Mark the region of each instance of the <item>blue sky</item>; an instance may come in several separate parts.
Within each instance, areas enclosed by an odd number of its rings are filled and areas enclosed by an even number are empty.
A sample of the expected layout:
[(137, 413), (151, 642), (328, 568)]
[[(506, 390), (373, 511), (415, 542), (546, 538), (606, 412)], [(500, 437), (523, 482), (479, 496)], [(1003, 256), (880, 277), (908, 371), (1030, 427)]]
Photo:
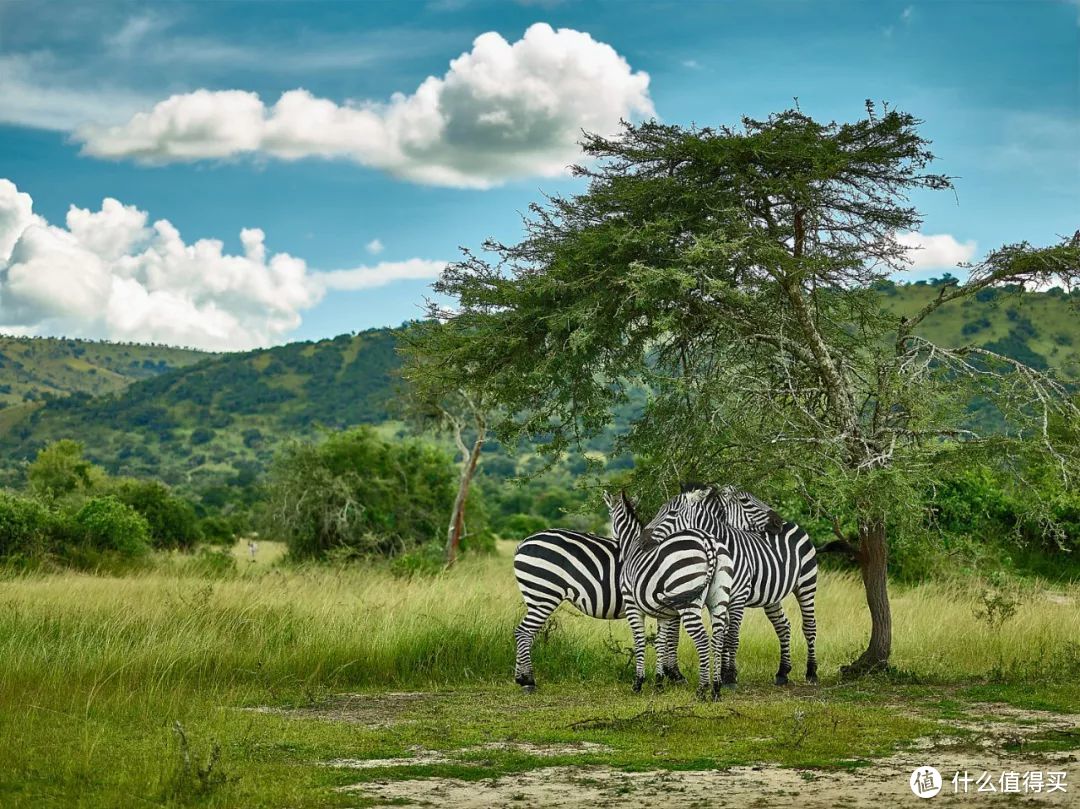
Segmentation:
[[(942, 171), (957, 177), (957, 193), (918, 197), (929, 241), (913, 277), (931, 275), (958, 258), (1022, 239), (1044, 244), (1080, 226), (1080, 3), (1055, 0), (1016, 2), (491, 3), (447, 0), (427, 3), (57, 3), (0, 1), (0, 175), (16, 188), (0, 187), (0, 287), (0, 329), (17, 332), (78, 334), (238, 348), (398, 323), (416, 315), (436, 264), (490, 235), (512, 240), (520, 233), (519, 213), (542, 193), (576, 188), (557, 171), (568, 162), (566, 130), (653, 112), (664, 121), (709, 125), (783, 109), (797, 96), (803, 110), (820, 119), (860, 117), (865, 99), (885, 100), (924, 119)], [(425, 93), (437, 93), (446, 133), (436, 137)], [(536, 80), (567, 60), (579, 66), (538, 87)], [(520, 42), (535, 22), (588, 36), (534, 33)], [(279, 96), (302, 88), (297, 107), (274, 112)], [(70, 206), (103, 214), (66, 220)], [(180, 234), (149, 230), (156, 220), (167, 220)], [(220, 249), (192, 247), (200, 238), (221, 240)], [(107, 196), (130, 208), (100, 211)], [(501, 82), (494, 100), (484, 94), (490, 81)], [(154, 109), (173, 95), (183, 107)], [(242, 228), (262, 230), (241, 244)]]

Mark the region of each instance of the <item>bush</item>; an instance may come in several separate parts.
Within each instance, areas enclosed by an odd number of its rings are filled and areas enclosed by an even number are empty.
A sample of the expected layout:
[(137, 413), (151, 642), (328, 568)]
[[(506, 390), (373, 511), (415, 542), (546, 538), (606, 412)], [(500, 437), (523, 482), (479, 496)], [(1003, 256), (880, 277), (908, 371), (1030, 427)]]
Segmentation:
[(407, 578), (436, 575), (444, 569), (446, 565), (445, 555), (443, 547), (436, 543), (428, 543), (413, 551), (394, 557), (390, 563), (390, 569), (392, 574), (398, 577)]
[(205, 427), (199, 427), (192, 431), (190, 438), (190, 442), (192, 446), (205, 444), (209, 442), (214, 438), (215, 434), (213, 430)]
[[(345, 547), (360, 553), (375, 553), (389, 556), (408, 551), (426, 543), (440, 541), (452, 510), (459, 472), (449, 457), (441, 450), (417, 440), (390, 442), (382, 439), (371, 428), (362, 427), (330, 435), (322, 444), (295, 443), (287, 447), (275, 460), (269, 476), (267, 509), (263, 517), (263, 534), (285, 539), (293, 557), (322, 557), (333, 548)], [(483, 527), (474, 520), (469, 525), (470, 533), (480, 535)]]
[(150, 550), (150, 528), (146, 519), (113, 495), (89, 499), (74, 516), (74, 524), (81, 532), (84, 543), (97, 551), (113, 551), (126, 556), (141, 556)]
[(199, 521), (198, 528), (203, 540), (212, 544), (229, 546), (233, 544), (236, 535), (232, 523), (226, 518), (214, 515), (206, 517)]
[(191, 549), (201, 538), (196, 514), (192, 504), (171, 494), (165, 485), (157, 481), (123, 480), (113, 488), (116, 498), (145, 518), (148, 524), (151, 542), (156, 549)]
[(0, 557), (19, 555), (25, 556), (38, 555), (51, 549), (53, 545), (55, 522), (55, 517), (46, 507), (36, 500), (0, 491)]

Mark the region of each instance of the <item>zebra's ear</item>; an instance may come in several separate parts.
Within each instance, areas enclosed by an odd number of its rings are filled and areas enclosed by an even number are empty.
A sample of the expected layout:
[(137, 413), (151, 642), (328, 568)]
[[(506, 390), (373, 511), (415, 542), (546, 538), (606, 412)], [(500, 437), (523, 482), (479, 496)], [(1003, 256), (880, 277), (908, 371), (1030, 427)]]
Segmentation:
[(614, 504), (614, 499), (606, 490), (602, 491), (602, 496), (606, 506), (609, 510), (613, 508)]
[(768, 530), (778, 532), (783, 528), (784, 522), (783, 518), (775, 511), (770, 509), (767, 516), (768, 521), (766, 526)]

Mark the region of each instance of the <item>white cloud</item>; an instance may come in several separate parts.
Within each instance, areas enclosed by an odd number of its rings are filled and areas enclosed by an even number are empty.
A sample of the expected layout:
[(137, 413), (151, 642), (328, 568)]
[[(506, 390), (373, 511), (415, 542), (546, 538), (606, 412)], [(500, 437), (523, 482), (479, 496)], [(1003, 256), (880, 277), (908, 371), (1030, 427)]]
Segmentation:
[(98, 212), (71, 206), (63, 226), (52, 225), (33, 213), (31, 198), (8, 180), (0, 179), (0, 331), (24, 334), (56, 334), (178, 344), (211, 349), (245, 349), (279, 342), (301, 324), (301, 313), (316, 305), (328, 291), (368, 289), (402, 280), (434, 278), (446, 263), (417, 259), (330, 271), (313, 271), (302, 258), (267, 251), (264, 231), (254, 228), (241, 230), (242, 255), (228, 254), (220, 240), (203, 238), (188, 245), (171, 223), (163, 219), (150, 224), (147, 213), (107, 197)]
[(379, 238), (375, 238), (366, 244), (365, 248), (367, 252), (373, 255), (376, 255), (382, 252), (386, 248)]
[(260, 154), (287, 160), (314, 157), (347, 159), (425, 184), (485, 188), (516, 177), (560, 175), (581, 154), (577, 144), (582, 130), (613, 133), (621, 119), (653, 114), (648, 74), (633, 69), (614, 49), (584, 33), (540, 23), (532, 25), (521, 39), (511, 44), (494, 31), (478, 36), (469, 51), (456, 58), (442, 77), (427, 77), (411, 95), (395, 93), (388, 102), (334, 102), (301, 89), (287, 91), (270, 107), (257, 94), (240, 90), (213, 91), (204, 89), (172, 96), (118, 126), (86, 126), (76, 132), (85, 153), (103, 158), (130, 158), (151, 164)]
[(897, 241), (907, 249), (907, 257), (911, 270), (921, 270), (955, 268), (957, 264), (970, 261), (975, 254), (977, 246), (974, 240), (960, 242), (950, 234), (924, 234), (917, 232), (897, 233)]
[(375, 266), (313, 274), (313, 281), (324, 289), (330, 290), (353, 291), (381, 286), (395, 281), (429, 279), (436, 277), (445, 266), (445, 262), (416, 259), (410, 259), (402, 262), (381, 262)]

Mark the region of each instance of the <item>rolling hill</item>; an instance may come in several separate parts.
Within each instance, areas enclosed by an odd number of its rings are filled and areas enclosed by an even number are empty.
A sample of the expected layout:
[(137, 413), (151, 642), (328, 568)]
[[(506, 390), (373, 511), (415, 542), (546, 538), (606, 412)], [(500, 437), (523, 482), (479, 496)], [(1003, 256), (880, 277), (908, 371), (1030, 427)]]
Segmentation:
[(2, 466), (5, 483), (18, 480), (18, 460), (31, 458), (45, 442), (71, 436), (85, 443), (87, 457), (118, 474), (155, 477), (182, 489), (199, 490), (262, 466), (283, 437), (313, 432), (320, 426), (334, 428), (387, 421), (398, 360), (392, 330), (375, 330), (316, 342), (305, 342), (242, 353), (203, 356), (202, 360), (128, 384), (123, 390), (95, 397), (81, 390), (50, 399), (43, 407), (8, 418), (0, 444), (10, 462)]
[[(31, 377), (40, 385), (50, 385), (48, 401), (25, 402), (0, 411), (0, 483), (18, 484), (23, 462), (48, 441), (73, 436), (85, 444), (88, 457), (117, 474), (157, 477), (192, 494), (235, 483), (251, 483), (285, 438), (312, 434), (319, 429), (391, 422), (395, 417), (395, 389), (399, 362), (393, 330), (377, 329), (325, 340), (297, 343), (244, 353), (209, 355), (150, 346), (74, 345), (84, 351), (74, 356), (69, 341), (57, 341), (41, 368), (7, 362), (0, 369), (0, 385), (32, 384), (18, 380)], [(1021, 301), (1002, 290), (988, 290), (973, 300), (927, 319), (922, 332), (944, 345), (981, 344), (1072, 380), (1080, 380), (1080, 295), (1067, 296), (1057, 291), (1030, 295)], [(939, 291), (933, 283), (881, 286), (885, 306), (898, 314), (914, 312)], [(606, 450), (609, 440), (600, 439), (590, 449)]]
[(35, 338), (0, 335), (0, 408), (41, 400), (49, 396), (62, 396), (78, 392), (96, 396), (119, 391), (135, 381), (156, 376), (171, 370), (184, 367), (216, 355), (196, 350), (157, 345), (106, 342), (59, 338)]

